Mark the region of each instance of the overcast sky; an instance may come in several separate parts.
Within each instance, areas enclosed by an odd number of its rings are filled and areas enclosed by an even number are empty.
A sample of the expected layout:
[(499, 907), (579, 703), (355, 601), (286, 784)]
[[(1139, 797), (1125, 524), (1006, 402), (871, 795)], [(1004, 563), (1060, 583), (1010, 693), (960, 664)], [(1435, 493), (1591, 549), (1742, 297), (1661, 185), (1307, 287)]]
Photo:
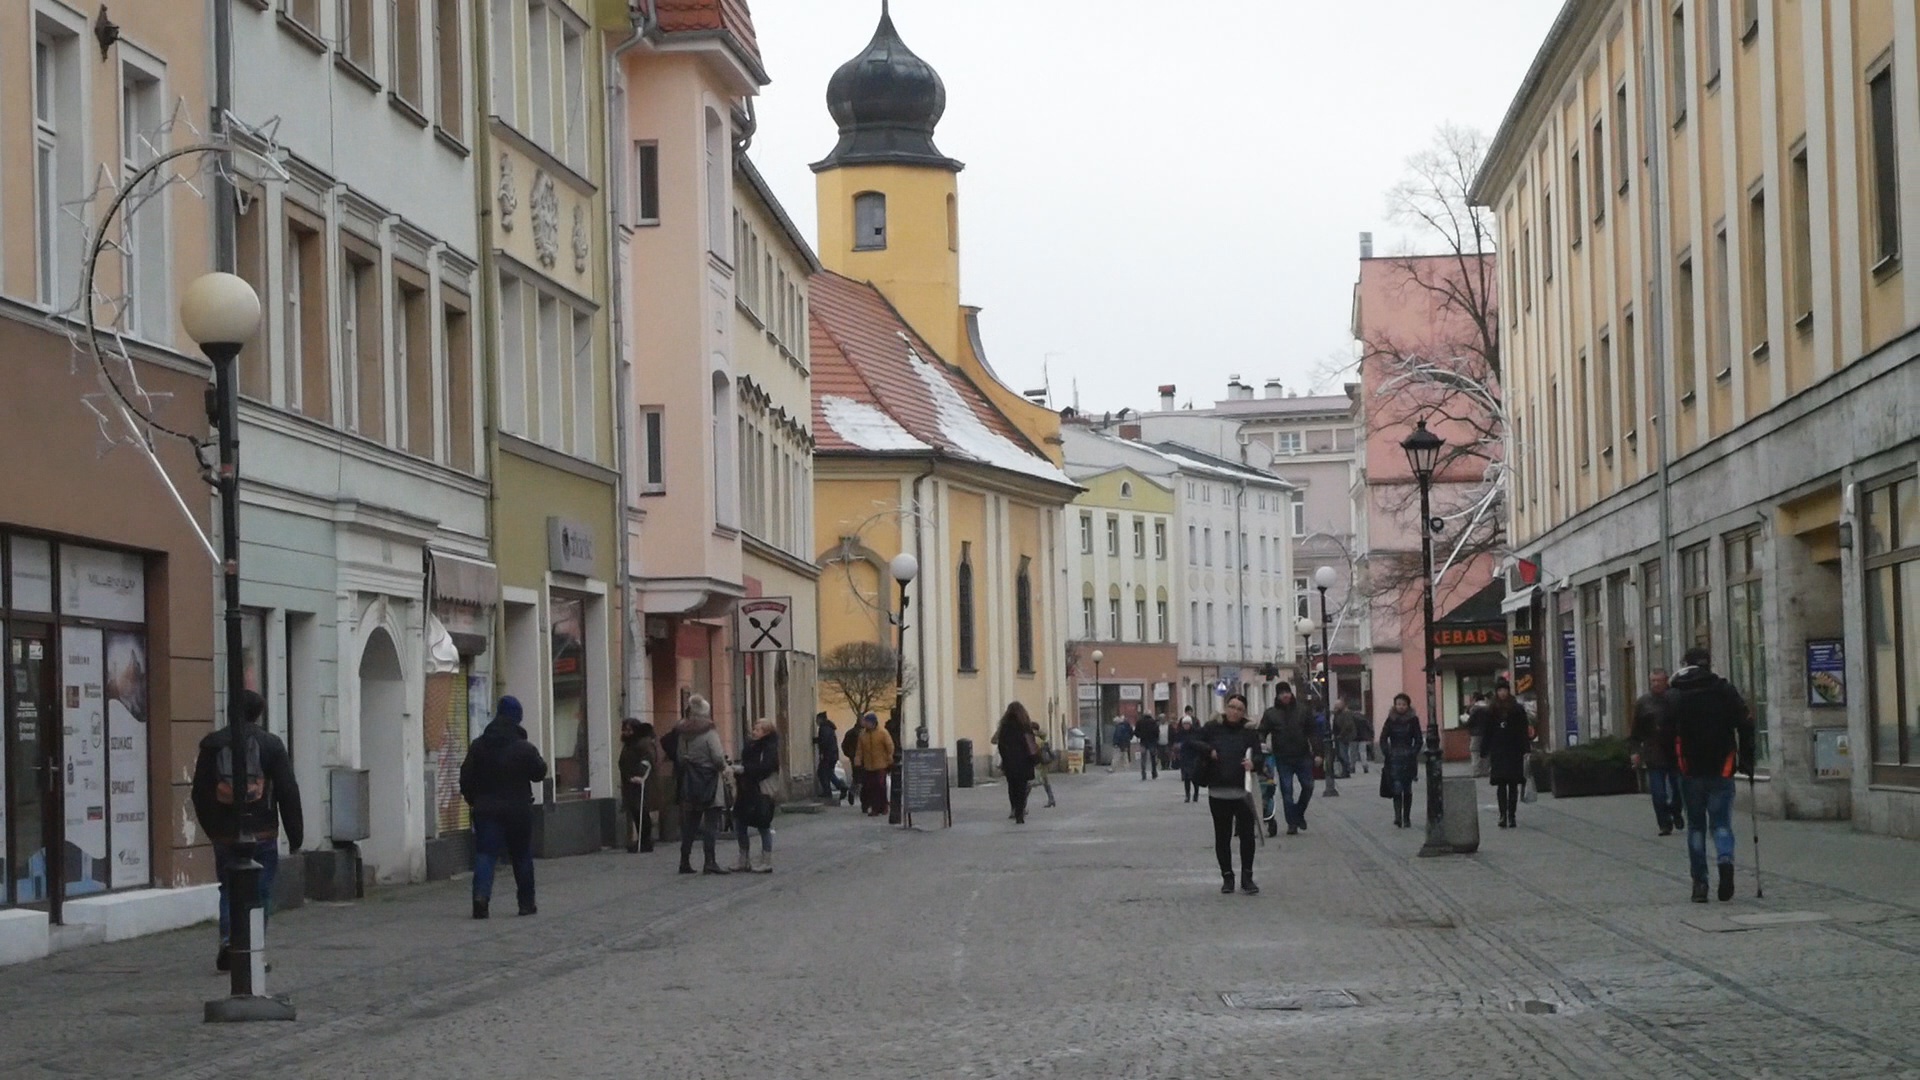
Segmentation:
[[(1360, 231), (1373, 231), (1379, 255), (1402, 250), (1415, 239), (1385, 220), (1385, 194), (1440, 124), (1451, 121), (1493, 133), (1560, 5), (1559, 0), (1010, 0), (999, 3), (893, 0), (893, 16), (904, 40), (942, 74), (949, 95), (938, 147), (968, 165), (960, 177), (963, 301), (981, 306), (987, 356), (1003, 380), (1019, 391), (1040, 387), (1045, 362), (1056, 408), (1075, 403), (1090, 412), (1155, 406), (1155, 386), (1176, 382), (1181, 403), (1215, 401), (1233, 373), (1256, 385), (1274, 376), (1302, 392), (1330, 357), (1352, 355), (1349, 318)], [(815, 236), (814, 178), (809, 169), (837, 140), (823, 102), (827, 78), (870, 41), (880, 0), (761, 0), (752, 8), (771, 84), (761, 95), (753, 157), (806, 235)]]

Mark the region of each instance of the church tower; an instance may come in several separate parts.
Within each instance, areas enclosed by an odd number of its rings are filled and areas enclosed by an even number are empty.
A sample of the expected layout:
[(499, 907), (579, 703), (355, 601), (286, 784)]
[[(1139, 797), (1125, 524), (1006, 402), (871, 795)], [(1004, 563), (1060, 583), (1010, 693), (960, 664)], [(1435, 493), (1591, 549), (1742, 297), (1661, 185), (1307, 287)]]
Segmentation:
[(965, 364), (966, 314), (960, 305), (957, 175), (965, 166), (940, 152), (932, 138), (946, 106), (946, 90), (938, 73), (901, 41), (885, 0), (879, 25), (865, 51), (839, 68), (828, 84), (827, 104), (839, 128), (840, 140), (827, 157), (812, 166), (817, 178), (819, 256), (827, 269), (859, 281), (872, 282), (948, 363)]

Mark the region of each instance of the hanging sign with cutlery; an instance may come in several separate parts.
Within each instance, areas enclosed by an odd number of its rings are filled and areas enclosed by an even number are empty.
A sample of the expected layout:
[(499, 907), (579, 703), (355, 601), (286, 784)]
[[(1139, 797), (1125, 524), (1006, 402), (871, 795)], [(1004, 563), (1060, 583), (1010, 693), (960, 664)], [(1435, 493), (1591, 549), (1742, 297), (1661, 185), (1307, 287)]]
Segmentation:
[(737, 605), (735, 635), (740, 651), (752, 653), (783, 652), (792, 649), (792, 599), (788, 597), (742, 599)]

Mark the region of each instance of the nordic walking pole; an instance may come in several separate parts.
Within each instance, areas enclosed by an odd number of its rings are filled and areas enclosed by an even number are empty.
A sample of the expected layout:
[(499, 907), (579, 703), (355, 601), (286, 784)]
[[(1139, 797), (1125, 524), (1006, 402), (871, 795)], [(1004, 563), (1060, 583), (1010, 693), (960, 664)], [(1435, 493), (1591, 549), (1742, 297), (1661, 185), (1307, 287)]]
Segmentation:
[(1756, 781), (1751, 769), (1748, 774), (1749, 781), (1750, 823), (1754, 852), (1754, 861), (1756, 880), (1756, 899), (1765, 899), (1761, 877), (1760, 849), (1757, 825)]

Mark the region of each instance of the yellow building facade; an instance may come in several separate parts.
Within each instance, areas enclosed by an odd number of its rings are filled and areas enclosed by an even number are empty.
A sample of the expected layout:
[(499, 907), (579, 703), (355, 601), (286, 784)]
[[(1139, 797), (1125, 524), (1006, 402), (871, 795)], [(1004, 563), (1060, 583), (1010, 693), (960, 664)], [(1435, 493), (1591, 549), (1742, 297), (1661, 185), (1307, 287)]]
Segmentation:
[[(1003, 386), (983, 363), (974, 311), (960, 304), (956, 162), (935, 149), (931, 137), (946, 101), (938, 75), (902, 43), (885, 15), (870, 45), (831, 80), (827, 96), (842, 139), (816, 166), (822, 271), (811, 288), (816, 558), (822, 569), (819, 606), (822, 657), (847, 641), (901, 642), (919, 688), (909, 694), (903, 728), (940, 747), (968, 737), (983, 754), (1001, 710), (1017, 699), (1038, 719), (1067, 709), (1059, 533), (1063, 507), (1079, 490), (1060, 469), (1059, 418)], [(901, 594), (887, 566), (901, 552), (919, 561), (904, 633), (895, 624)], [(850, 716), (823, 672), (822, 705), (843, 728)]]

